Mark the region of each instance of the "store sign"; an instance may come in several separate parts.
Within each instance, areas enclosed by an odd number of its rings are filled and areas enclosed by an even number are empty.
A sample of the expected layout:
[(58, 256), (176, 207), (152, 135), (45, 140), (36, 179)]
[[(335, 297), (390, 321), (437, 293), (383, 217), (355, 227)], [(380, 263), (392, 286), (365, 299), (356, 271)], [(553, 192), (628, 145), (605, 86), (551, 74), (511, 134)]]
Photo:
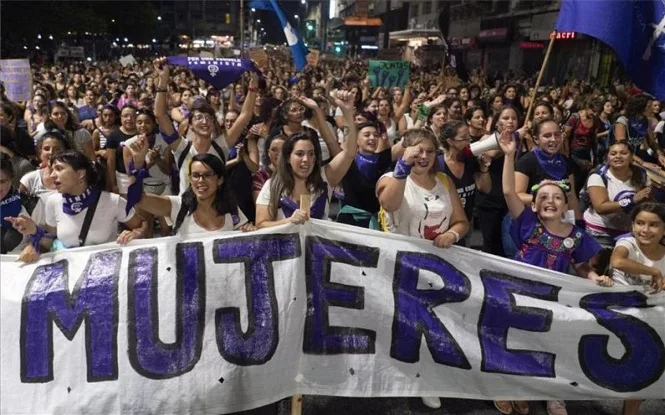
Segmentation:
[(544, 44), (537, 42), (532, 42), (522, 41), (524, 42), (520, 42), (520, 48), (523, 49), (542, 49), (545, 47)]
[(575, 39), (577, 36), (576, 32), (558, 32), (554, 31), (550, 33), (550, 39), (562, 40)]

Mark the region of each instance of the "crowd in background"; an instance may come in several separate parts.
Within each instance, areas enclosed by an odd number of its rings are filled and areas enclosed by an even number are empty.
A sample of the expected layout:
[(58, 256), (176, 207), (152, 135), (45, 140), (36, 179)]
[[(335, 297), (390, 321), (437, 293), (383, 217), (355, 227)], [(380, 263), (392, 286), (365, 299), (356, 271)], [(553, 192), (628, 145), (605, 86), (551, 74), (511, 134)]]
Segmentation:
[[(431, 240), (437, 247), (464, 246), (592, 280), (600, 285), (641, 285), (653, 293), (663, 289), (665, 266), (665, 210), (660, 178), (665, 159), (662, 103), (627, 82), (616, 81), (608, 88), (575, 79), (534, 89), (533, 80), (506, 76), (489, 78), (475, 69), (466, 83), (459, 79), (452, 68), (412, 68), (406, 87), (371, 87), (366, 61), (324, 60), (296, 75), (285, 56), (271, 56), (261, 75), (250, 73), (221, 91), (213, 88), (182, 67), (169, 67), (160, 59), (126, 67), (110, 62), (33, 66), (33, 98), (27, 102), (11, 102), (2, 92), (0, 109), (1, 145), (2, 253), (16, 253), (25, 261), (35, 261), (42, 252), (175, 234), (187, 236), (204, 232), (241, 231), (320, 219)], [(496, 401), (500, 413), (529, 413), (529, 403)], [(474, 143), (493, 139), (497, 145), (479, 155), (469, 151)], [(564, 401), (547, 402), (548, 414), (566, 414)], [(638, 414), (640, 401), (625, 401), (624, 414)], [(437, 397), (423, 397), (423, 403), (434, 408), (442, 405)], [(481, 245), (471, 244), (474, 228), (483, 236)], [(309, 195), (310, 204), (301, 207), (301, 197)]]

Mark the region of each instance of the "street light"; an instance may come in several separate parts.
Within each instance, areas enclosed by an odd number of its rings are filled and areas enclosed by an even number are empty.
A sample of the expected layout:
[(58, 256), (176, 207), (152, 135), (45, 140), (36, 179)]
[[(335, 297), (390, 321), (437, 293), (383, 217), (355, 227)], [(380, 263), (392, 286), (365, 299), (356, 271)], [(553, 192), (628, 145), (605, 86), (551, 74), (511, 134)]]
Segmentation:
[(257, 18), (256, 23), (261, 23), (261, 21), (262, 20), (258, 19)]
[(160, 17), (159, 15), (157, 18), (158, 21), (161, 21), (162, 19), (161, 15)]
[(153, 38), (152, 41), (152, 43), (156, 43), (156, 39)]
[(53, 40), (53, 36), (51, 35), (49, 35), (49, 39), (52, 40)]
[(255, 8), (251, 8), (251, 12), (255, 12), (257, 10)]
[(111, 22), (114, 23), (115, 23), (115, 19), (111, 19)]
[(125, 36), (124, 41), (127, 42), (128, 42), (128, 40)]
[(306, 4), (306, 0), (301, 0), (301, 4), (305, 5)]
[(37, 38), (40, 39), (42, 38), (40, 33), (39, 35), (38, 33)]

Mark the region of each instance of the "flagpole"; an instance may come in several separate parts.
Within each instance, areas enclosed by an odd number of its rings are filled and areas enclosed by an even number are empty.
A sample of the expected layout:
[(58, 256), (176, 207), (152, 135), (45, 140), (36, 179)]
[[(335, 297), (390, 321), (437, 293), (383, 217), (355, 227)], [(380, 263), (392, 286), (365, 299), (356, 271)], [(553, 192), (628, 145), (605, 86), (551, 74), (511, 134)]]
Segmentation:
[(534, 103), (535, 97), (540, 86), (541, 81), (549, 59), (550, 54), (554, 44), (556, 36), (556, 30), (552, 32), (551, 39), (546, 52), (539, 74), (534, 88), (529, 100), (529, 105), (524, 122), (525, 124), (530, 119), (532, 111), (534, 108)]

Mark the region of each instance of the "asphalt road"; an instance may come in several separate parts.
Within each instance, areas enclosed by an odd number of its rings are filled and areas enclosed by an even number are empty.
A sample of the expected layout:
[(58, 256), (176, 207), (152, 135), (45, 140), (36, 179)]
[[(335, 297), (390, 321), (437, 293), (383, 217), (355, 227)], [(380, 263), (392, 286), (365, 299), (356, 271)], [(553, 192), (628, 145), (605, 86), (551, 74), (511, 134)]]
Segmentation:
[[(442, 399), (443, 407), (435, 411), (423, 405), (420, 399), (414, 398), (384, 398), (380, 399), (344, 398), (321, 396), (305, 396), (303, 404), (303, 415), (344, 415), (348, 414), (377, 415), (401, 415), (405, 414), (440, 415), (495, 415), (499, 414), (490, 401), (485, 401), (458, 399)], [(567, 405), (568, 415), (620, 415), (622, 407), (621, 401), (568, 401)], [(275, 405), (243, 413), (243, 415), (291, 415), (291, 409), (290, 400), (284, 400)], [(665, 400), (653, 400), (644, 402), (641, 408), (640, 415), (665, 415)], [(533, 402), (530, 406), (530, 415), (547, 415), (546, 407), (544, 402)]]

